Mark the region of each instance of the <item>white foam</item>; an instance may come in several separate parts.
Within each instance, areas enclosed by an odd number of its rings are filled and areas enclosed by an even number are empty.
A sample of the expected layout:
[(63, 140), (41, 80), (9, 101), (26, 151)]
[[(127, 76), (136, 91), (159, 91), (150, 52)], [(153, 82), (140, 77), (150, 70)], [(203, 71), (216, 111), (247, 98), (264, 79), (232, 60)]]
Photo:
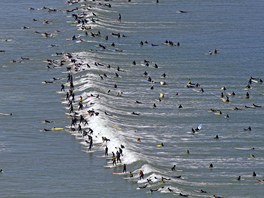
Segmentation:
[[(89, 123), (90, 127), (94, 130), (97, 137), (97, 141), (102, 142), (102, 137), (105, 137), (111, 140), (107, 143), (108, 151), (109, 153), (113, 153), (112, 152), (116, 153), (121, 146), (122, 144), (123, 146), (124, 144), (125, 148), (121, 150), (123, 150), (123, 156), (121, 156), (122, 163), (129, 164), (130, 164), (138, 160), (135, 154), (126, 147), (126, 142), (124, 138), (120, 135), (117, 129), (113, 127), (110, 126), (112, 125), (105, 120), (100, 119), (100, 117), (93, 117), (90, 121)], [(100, 106), (96, 104), (95, 106)]]
[[(83, 97), (83, 104), (84, 108), (82, 110), (76, 111), (78, 114), (83, 115), (85, 119), (89, 121), (89, 126), (81, 124), (82, 129), (89, 127), (94, 131), (92, 135), (94, 143), (103, 143), (102, 136), (107, 138), (111, 140), (99, 148), (103, 151), (107, 144), (108, 149), (108, 153), (111, 154), (112, 152), (116, 153), (122, 145), (126, 148), (122, 148), (123, 154), (121, 157), (122, 163), (129, 164), (137, 161), (138, 159), (137, 155), (130, 150), (130, 149), (126, 147), (126, 141), (122, 134), (121, 128), (112, 124), (108, 119), (108, 118), (104, 116), (100, 110), (104, 108), (100, 105), (100, 98), (92, 97), (91, 95), (92, 93), (95, 97), (98, 93), (86, 92), (87, 89), (92, 88), (96, 86), (94, 81), (92, 77), (97, 77), (93, 74), (88, 73), (90, 74), (86, 74), (74, 81), (75, 90), (79, 94), (75, 96), (76, 100), (81, 96)], [(99, 70), (93, 64), (95, 61), (91, 58), (87, 59), (90, 53), (84, 52), (72, 54), (74, 59), (81, 63), (80, 70), (87, 69), (86, 64), (90, 63), (92, 68), (92, 69)], [(91, 116), (86, 112), (89, 110), (93, 110), (97, 112), (100, 112), (98, 116)], [(72, 133), (80, 138), (80, 134)], [(69, 83), (64, 84), (69, 86)], [(85, 143), (81, 140), (82, 144)]]

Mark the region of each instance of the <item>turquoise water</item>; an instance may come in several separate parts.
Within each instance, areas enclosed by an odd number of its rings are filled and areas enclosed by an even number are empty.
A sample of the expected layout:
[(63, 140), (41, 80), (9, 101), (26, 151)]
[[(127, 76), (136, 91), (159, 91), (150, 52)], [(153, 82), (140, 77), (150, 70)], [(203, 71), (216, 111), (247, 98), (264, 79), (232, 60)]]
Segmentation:
[[(0, 48), (6, 52), (1, 53), (1, 99), (0, 112), (7, 113), (13, 112), (13, 116), (1, 116), (1, 145), (0, 149), (2, 173), (0, 183), (2, 188), (1, 197), (98, 197), (131, 196), (144, 197), (149, 194), (150, 189), (159, 190), (150, 196), (159, 197), (187, 194), (191, 197), (209, 197), (215, 194), (226, 197), (262, 197), (263, 185), (256, 183), (256, 179), (263, 179), (263, 108), (244, 108), (255, 104), (263, 106), (263, 84), (252, 82), (252, 89), (244, 90), (251, 76), (263, 79), (263, 36), (263, 3), (259, 1), (224, 1), (220, 2), (202, 1), (163, 1), (158, 4), (148, 1), (112, 1), (111, 8), (99, 5), (99, 1), (76, 4), (69, 6), (62, 1), (34, 2), (22, 0), (19, 7), (15, 1), (1, 1), (0, 5), (3, 9), (0, 35), (1, 41)], [(83, 71), (73, 72), (76, 98), (83, 95), (85, 109), (81, 113), (93, 108), (100, 113), (97, 117), (87, 117), (90, 126), (94, 131), (93, 137), (96, 144), (101, 141), (101, 135), (112, 139), (108, 144), (110, 152), (115, 151), (121, 144), (125, 146), (122, 161), (127, 164), (127, 169), (134, 172), (135, 179), (124, 180), (124, 176), (114, 176), (111, 172), (122, 171), (121, 166), (113, 169), (104, 168), (107, 160), (97, 157), (103, 154), (105, 145), (93, 147), (94, 153), (87, 153), (87, 146), (79, 134), (68, 130), (57, 132), (43, 132), (43, 128), (58, 127), (68, 127), (71, 122), (64, 100), (65, 96), (59, 93), (61, 83), (66, 83), (66, 67), (47, 69), (46, 59), (66, 59), (55, 54), (70, 52), (82, 63)], [(82, 9), (91, 6), (91, 11), (78, 9), (75, 13), (94, 13), (95, 23), (91, 23), (92, 27), (86, 37), (82, 31), (78, 31), (72, 17), (64, 11), (82, 5)], [(137, 191), (137, 187), (144, 186), (148, 182), (137, 178), (139, 170), (144, 170), (145, 178), (151, 179), (146, 188)], [(225, 103), (220, 99), (221, 92), (227, 95), (235, 91), (236, 96), (229, 96), (231, 102)], [(42, 9), (29, 11), (30, 7), (43, 9), (43, 5), (61, 10), (54, 13)], [(188, 80), (200, 84), (200, 88), (185, 88)], [(53, 38), (45, 38), (34, 31), (54, 33)], [(170, 46), (164, 45), (165, 40), (179, 42), (181, 46)], [(196, 127), (202, 123), (202, 129), (194, 134), (191, 129)], [(101, 32), (101, 37), (91, 37), (90, 32)], [(221, 110), (222, 116), (210, 111), (211, 108)], [(110, 34), (119, 32), (126, 36), (119, 38)], [(148, 77), (144, 75), (145, 70), (154, 82), (148, 82)], [(169, 179), (164, 184), (160, 182), (162, 176)], [(99, 99), (91, 98), (89, 94), (100, 95)], [(162, 142), (165, 146), (160, 149), (155, 146)], [(78, 37), (77, 41), (70, 40), (74, 34)], [(44, 80), (52, 81), (52, 84), (42, 84)], [(43, 123), (43, 120), (53, 120), (51, 124)], [(122, 16), (121, 24), (117, 19), (120, 12)], [(43, 24), (44, 19), (50, 20), (51, 24)], [(20, 62), (22, 56), (31, 58)], [(105, 50), (99, 47), (99, 43), (106, 46)], [(213, 169), (208, 169), (210, 162), (214, 165)], [(172, 165), (176, 165), (176, 171), (171, 171)], [(166, 96), (159, 101), (160, 93)], [(252, 177), (253, 170), (257, 173), (257, 177)], [(199, 193), (200, 189), (205, 190), (209, 193)], [(218, 54), (208, 54), (216, 49)], [(144, 63), (144, 59), (150, 61), (148, 66)], [(96, 66), (94, 62), (100, 62), (102, 66)], [(167, 85), (161, 85), (159, 81), (165, 81)], [(250, 98), (246, 99), (246, 92), (250, 93)], [(140, 41), (149, 41), (141, 46)], [(219, 141), (213, 138), (219, 134)], [(140, 116), (131, 115), (136, 111)], [(244, 131), (250, 126), (252, 131)], [(137, 138), (141, 138), (141, 143), (137, 143)], [(237, 181), (237, 176), (241, 176), (241, 181)], [(54, 77), (61, 79), (53, 82)], [(116, 95), (122, 92), (122, 98)], [(233, 110), (235, 106), (242, 110)], [(167, 78), (161, 77), (164, 72)], [(227, 91), (220, 90), (225, 86)], [(22, 29), (23, 25), (30, 29)], [(187, 11), (182, 14), (179, 10)], [(142, 104), (134, 103), (139, 100)], [(78, 42), (80, 38), (85, 42)], [(105, 115), (105, 111), (112, 116)], [(99, 75), (104, 76), (103, 81)], [(105, 40), (107, 34), (109, 39)]]

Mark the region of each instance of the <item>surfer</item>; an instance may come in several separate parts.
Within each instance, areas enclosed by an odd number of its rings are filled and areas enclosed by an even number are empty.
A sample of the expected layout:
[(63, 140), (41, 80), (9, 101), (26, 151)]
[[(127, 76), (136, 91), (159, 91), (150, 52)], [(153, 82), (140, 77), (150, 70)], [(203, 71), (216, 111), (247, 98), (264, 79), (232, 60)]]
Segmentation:
[(119, 14), (118, 21), (121, 22), (121, 17), (122, 19), (120, 12)]
[(176, 165), (172, 165), (174, 166), (170, 169), (173, 171), (175, 171), (176, 167)]
[(157, 147), (164, 147), (164, 144), (162, 142), (161, 144), (157, 144)]
[(224, 198), (221, 196), (213, 195), (214, 198)]
[(249, 126), (248, 128), (244, 128), (244, 131), (251, 131), (253, 129)]
[(158, 191), (160, 189), (150, 189), (150, 191), (151, 193), (155, 191)]
[(246, 95), (246, 99), (249, 99), (250, 97), (249, 93), (247, 91)]
[(82, 110), (83, 109), (83, 105), (81, 101), (78, 103), (78, 110)]
[(61, 84), (61, 91), (65, 91), (65, 88), (64, 84)]
[(173, 190), (172, 189), (168, 187), (167, 189), (171, 192), (173, 192)]
[(163, 180), (167, 180), (167, 181), (172, 179), (168, 178), (162, 177), (161, 180), (164, 184), (166, 182)]
[(103, 143), (106, 142), (106, 143), (111, 140), (103, 136), (102, 139)]
[(247, 89), (251, 89), (251, 87), (249, 83), (245, 88)]
[(42, 83), (49, 84), (53, 83), (53, 81), (49, 81), (45, 80), (46, 81), (42, 81), (44, 82)]
[(119, 147), (119, 152), (121, 156), (123, 156), (123, 152), (122, 148)]
[(133, 176), (133, 174), (130, 170), (129, 177), (132, 178)]
[(112, 154), (112, 162), (113, 166), (116, 165), (116, 157), (113, 151)]
[(255, 182), (262, 184), (264, 184), (264, 180), (259, 180), (259, 179)]
[(80, 115), (80, 123), (84, 123), (84, 125), (88, 125), (88, 121), (82, 116), (84, 115)]
[(183, 176), (179, 175), (177, 176), (173, 176), (173, 178), (175, 178), (179, 179)]
[(146, 188), (148, 185), (148, 183), (145, 184), (145, 185), (137, 187), (140, 189)]
[(139, 176), (140, 181), (142, 179), (144, 179), (144, 174), (142, 170), (141, 169), (139, 174), (140, 178)]
[(106, 145), (105, 150), (105, 156), (108, 156), (108, 147)]
[(253, 106), (259, 108), (261, 108), (263, 106), (257, 105), (253, 103)]
[(127, 170), (126, 169), (126, 164), (124, 164), (123, 167), (123, 172), (124, 174)]
[(90, 151), (93, 145), (93, 140), (92, 136), (89, 136), (90, 144), (89, 145), (89, 149), (88, 150)]
[(214, 51), (214, 54), (217, 54), (218, 52), (218, 50), (216, 48)]
[(180, 196), (184, 197), (188, 197), (190, 195), (179, 193)]
[(211, 162), (209, 166), (210, 169), (213, 168), (213, 164)]
[(206, 193), (208, 192), (202, 189), (199, 191), (202, 193)]
[(82, 128), (80, 124), (78, 126), (78, 132), (81, 132), (82, 130)]
[(120, 158), (121, 156), (119, 151), (117, 151), (116, 154), (116, 162), (118, 162), (122, 163)]
[(45, 123), (52, 123), (53, 121), (48, 120), (44, 120)]

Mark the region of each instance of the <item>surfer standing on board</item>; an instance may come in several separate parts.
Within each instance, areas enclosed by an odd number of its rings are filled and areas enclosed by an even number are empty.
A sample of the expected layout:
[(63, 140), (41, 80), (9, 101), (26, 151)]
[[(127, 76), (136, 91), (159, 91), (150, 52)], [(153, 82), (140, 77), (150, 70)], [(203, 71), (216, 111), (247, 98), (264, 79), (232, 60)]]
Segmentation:
[(139, 175), (140, 175), (139, 179), (142, 180), (140, 179), (144, 179), (144, 174), (142, 170), (141, 169)]
[(126, 164), (124, 164), (123, 167), (123, 172), (124, 174), (127, 170), (126, 169)]
[(113, 151), (112, 154), (112, 162), (113, 166), (116, 165), (116, 157)]
[(105, 150), (105, 156), (108, 156), (108, 147), (106, 145)]

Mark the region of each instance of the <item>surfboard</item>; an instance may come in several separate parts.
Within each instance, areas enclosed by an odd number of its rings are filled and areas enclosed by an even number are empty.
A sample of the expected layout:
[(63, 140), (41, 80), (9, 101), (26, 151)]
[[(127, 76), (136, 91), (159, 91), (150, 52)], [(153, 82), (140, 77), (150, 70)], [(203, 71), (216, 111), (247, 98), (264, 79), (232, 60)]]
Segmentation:
[(224, 103), (228, 103), (229, 101), (229, 100), (225, 98), (221, 98), (221, 99)]
[(255, 158), (257, 157), (253, 154), (250, 154), (250, 158), (256, 159)]
[(96, 151), (94, 150), (83, 150), (83, 152), (90, 153), (94, 153)]
[(161, 148), (165, 146), (161, 144), (157, 144), (156, 147)]
[(222, 113), (220, 112), (216, 112), (213, 114), (218, 115), (222, 115)]
[(12, 113), (0, 113), (0, 115), (5, 116), (12, 116)]
[(254, 150), (252, 148), (246, 147), (245, 148), (241, 147), (237, 147), (234, 149), (239, 150)]
[(257, 180), (257, 183), (262, 184), (264, 184), (264, 180)]
[(142, 184), (148, 183), (148, 180), (146, 179), (139, 179), (137, 182), (137, 183)]
[(56, 127), (51, 128), (52, 131), (60, 131), (64, 130), (64, 128)]
[(99, 158), (112, 159), (112, 158), (113, 157), (103, 155), (101, 156), (97, 156), (95, 157)]
[(160, 85), (166, 85), (166, 82), (164, 81), (160, 81)]
[(98, 146), (102, 146), (105, 145), (101, 142), (96, 142), (92, 144)]
[(115, 125), (112, 126), (112, 127), (118, 130), (122, 130), (121, 129), (119, 126)]
[(43, 81), (40, 83), (45, 84), (52, 84), (54, 82), (52, 81)]
[(106, 165), (103, 167), (108, 168), (112, 168), (116, 166), (111, 165)]
[(132, 177), (125, 177), (122, 179), (127, 180), (132, 180), (134, 178)]
[(126, 172), (114, 172), (111, 174), (118, 175), (128, 175), (130, 173)]
[(254, 79), (251, 79), (251, 81), (255, 83), (259, 83), (259, 81)]
[(52, 128), (44, 128), (43, 132), (44, 131), (60, 131), (64, 130), (64, 128), (54, 127)]
[(111, 165), (113, 164), (109, 165), (111, 164), (103, 166), (106, 168), (111, 168), (123, 166), (123, 164)]

